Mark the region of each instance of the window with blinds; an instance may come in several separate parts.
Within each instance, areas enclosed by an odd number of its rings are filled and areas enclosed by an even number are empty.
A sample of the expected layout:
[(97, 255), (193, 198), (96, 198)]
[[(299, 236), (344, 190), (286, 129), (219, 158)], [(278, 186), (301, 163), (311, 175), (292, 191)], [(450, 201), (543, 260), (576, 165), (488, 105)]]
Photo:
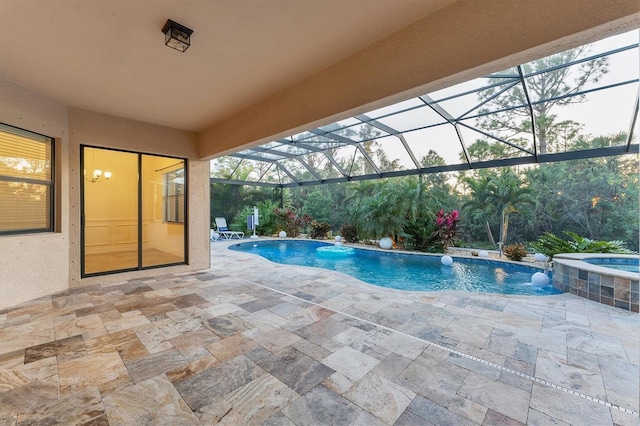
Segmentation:
[(171, 222), (184, 223), (184, 168), (171, 171), (163, 174), (164, 180), (164, 196), (163, 211), (164, 221)]
[(54, 139), (49, 137), (0, 123), (0, 235), (39, 232), (53, 232), (53, 157)]

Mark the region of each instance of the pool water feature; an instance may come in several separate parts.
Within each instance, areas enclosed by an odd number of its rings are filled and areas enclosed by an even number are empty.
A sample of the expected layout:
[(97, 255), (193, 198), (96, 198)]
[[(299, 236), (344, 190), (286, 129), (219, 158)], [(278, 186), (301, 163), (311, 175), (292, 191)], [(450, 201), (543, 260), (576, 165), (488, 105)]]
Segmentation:
[(316, 249), (316, 255), (331, 258), (341, 258), (346, 256), (350, 256), (355, 254), (355, 249), (335, 244), (337, 245), (330, 245), (318, 247)]
[(316, 241), (286, 240), (269, 240), (230, 245), (230, 249), (259, 255), (274, 262), (284, 264), (317, 267), (342, 272), (368, 283), (388, 288), (416, 291), (463, 291), (528, 295), (542, 295), (557, 294), (561, 292), (550, 285), (540, 287), (531, 284), (531, 276), (536, 272), (541, 272), (541, 269), (512, 263), (454, 256), (452, 266), (441, 265), (441, 256), (433, 255), (401, 253), (355, 248), (353, 254), (336, 256), (317, 255), (317, 249), (334, 245)]

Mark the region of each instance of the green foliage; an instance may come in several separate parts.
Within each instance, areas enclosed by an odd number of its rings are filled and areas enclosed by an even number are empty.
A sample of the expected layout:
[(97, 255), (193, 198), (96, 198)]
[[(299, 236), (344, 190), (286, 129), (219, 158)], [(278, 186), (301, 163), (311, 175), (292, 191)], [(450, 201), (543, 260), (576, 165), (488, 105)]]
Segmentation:
[(359, 236), (363, 238), (378, 239), (384, 237), (394, 237), (402, 231), (404, 225), (417, 217), (420, 211), (424, 209), (428, 210), (422, 183), (414, 177), (359, 182), (351, 187), (350, 193), (347, 199), (351, 216), (351, 222), (357, 227)]
[(525, 245), (521, 243), (512, 244), (504, 247), (503, 252), (508, 259), (514, 261), (521, 261), (527, 254), (527, 250)]
[(426, 252), (431, 252), (438, 251), (441, 247), (434, 247), (432, 243), (432, 237), (437, 230), (436, 226), (432, 218), (427, 219), (420, 219), (407, 223), (404, 227), (404, 231), (402, 235), (405, 237), (405, 248), (411, 250), (416, 250)]
[(272, 235), (279, 231), (276, 221), (276, 217), (273, 211), (277, 208), (276, 203), (270, 200), (265, 200), (267, 201), (257, 203), (259, 218), (259, 224), (257, 227), (257, 233), (260, 235)]
[(555, 234), (548, 232), (544, 233), (538, 240), (530, 244), (533, 249), (551, 258), (555, 255), (561, 253), (608, 253), (631, 254), (634, 252), (626, 248), (625, 244), (621, 241), (616, 240), (612, 241), (595, 241), (578, 235), (578, 234), (568, 231), (564, 231), (564, 234), (568, 236), (571, 240), (565, 240)]
[[(532, 240), (545, 231), (559, 234), (566, 229), (594, 240), (623, 240), (631, 250), (638, 250), (639, 208), (639, 176), (637, 156), (621, 156), (619, 157), (597, 158), (562, 162), (542, 165), (535, 169), (527, 170), (526, 176), (535, 195), (536, 213), (529, 224), (530, 234), (522, 238)], [(626, 135), (613, 135), (609, 137), (592, 138), (586, 147), (611, 146), (624, 143)]]
[(442, 253), (446, 252), (447, 248), (453, 245), (458, 234), (459, 214), (457, 210), (454, 210), (450, 213), (445, 213), (442, 208), (435, 216), (435, 221), (432, 216), (425, 218), (418, 218), (408, 223), (404, 227), (404, 231), (401, 235), (405, 237), (405, 248), (412, 250), (417, 250), (425, 252), (435, 252)]
[(354, 225), (344, 224), (340, 229), (340, 235), (344, 238), (346, 242), (353, 243), (354, 243), (358, 242), (357, 229)]
[[(258, 208), (259, 220), (259, 224), (255, 232), (259, 235), (271, 235), (279, 231), (274, 212), (275, 207), (275, 203), (270, 200), (255, 203)], [(247, 217), (253, 214), (253, 207), (246, 205), (234, 216), (232, 221), (229, 225), (230, 229), (241, 231), (246, 233), (249, 231), (246, 227), (247, 223)]]
[(310, 230), (309, 237), (315, 239), (322, 239), (326, 238), (327, 234), (331, 229), (331, 225), (326, 222), (318, 222), (314, 220), (310, 224)]
[(279, 230), (284, 230), (289, 237), (295, 237), (299, 235), (302, 229), (308, 225), (312, 220), (310, 216), (306, 215), (298, 215), (293, 209), (283, 209), (277, 208), (273, 210), (275, 222)]
[(235, 215), (230, 223), (228, 222), (229, 229), (234, 231), (238, 231), (247, 233), (249, 231), (247, 228), (247, 217), (253, 214), (253, 207), (245, 206)]
[(334, 230), (338, 229), (343, 223), (348, 222), (349, 217), (345, 203), (343, 202), (346, 196), (344, 184), (333, 184), (311, 187), (305, 186), (289, 189), (293, 205), (299, 213), (306, 214), (312, 217), (317, 221), (328, 222)]
[(210, 185), (210, 222), (214, 222), (214, 217), (225, 217), (231, 229), (246, 229), (246, 213), (245, 208), (256, 206), (260, 206), (260, 203), (269, 202), (273, 203), (277, 199), (279, 199), (273, 189), (256, 187), (248, 188), (236, 185), (230, 185), (214, 183)]
[(495, 171), (482, 171), (477, 178), (467, 176), (464, 180), (472, 194), (472, 199), (463, 205), (463, 208), (474, 215), (485, 220), (489, 239), (494, 240), (488, 221), (497, 217), (501, 232), (499, 240), (505, 243), (508, 235), (510, 214), (519, 213), (530, 218), (534, 201), (530, 189), (520, 177), (512, 169), (502, 168)]
[(442, 250), (442, 252), (446, 252), (447, 248), (453, 246), (456, 239), (457, 239), (459, 230), (458, 229), (460, 217), (459, 218), (459, 213), (456, 209), (449, 213), (445, 213), (442, 208), (436, 215), (436, 230), (433, 235), (432, 238), (435, 244), (439, 246)]
[(570, 253), (574, 250), (569, 241), (565, 240), (558, 236), (550, 232), (546, 232), (535, 241), (529, 244), (535, 251), (543, 254), (550, 258), (552, 258), (555, 254), (564, 253)]

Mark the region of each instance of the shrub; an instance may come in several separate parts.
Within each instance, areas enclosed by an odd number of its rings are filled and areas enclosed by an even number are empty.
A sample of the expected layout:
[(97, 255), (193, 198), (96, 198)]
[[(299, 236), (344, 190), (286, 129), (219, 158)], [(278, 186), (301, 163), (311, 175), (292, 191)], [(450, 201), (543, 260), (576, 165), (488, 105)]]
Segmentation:
[[(263, 202), (258, 202), (257, 205), (259, 212), (259, 224), (255, 231), (259, 235), (271, 235), (276, 233), (281, 230), (286, 230), (286, 227), (283, 227), (283, 221), (275, 215), (274, 211), (277, 210), (272, 201), (268, 200)], [(247, 217), (254, 213), (253, 207), (249, 206), (246, 206), (234, 216), (232, 222), (228, 224), (230, 229), (238, 231), (242, 231), (246, 233), (251, 231), (247, 227)], [(214, 228), (215, 223), (211, 225), (213, 230)]]
[(441, 247), (443, 252), (449, 247), (453, 246), (458, 234), (459, 213), (456, 209), (449, 213), (445, 213), (443, 209), (442, 209), (437, 213), (436, 224), (437, 229), (433, 235), (436, 243)]
[[(239, 231), (247, 233), (249, 231), (246, 226), (247, 224), (247, 216), (253, 213), (253, 210), (246, 205), (242, 210), (238, 212), (228, 224), (229, 229), (235, 231)], [(216, 229), (215, 222), (212, 222), (212, 229)]]
[(331, 230), (331, 225), (326, 222), (318, 222), (314, 220), (310, 223), (311, 230), (309, 234), (310, 238), (315, 239), (324, 239), (329, 231)]
[(340, 235), (344, 238), (346, 242), (353, 243), (354, 243), (358, 242), (357, 231), (356, 226), (352, 225), (348, 225), (346, 224), (341, 227), (340, 231)]
[(544, 233), (538, 240), (530, 244), (533, 249), (551, 258), (555, 255), (561, 253), (607, 253), (630, 254), (635, 253), (626, 248), (624, 242), (616, 240), (612, 241), (597, 241), (586, 238), (569, 231), (563, 233), (574, 241), (565, 240), (555, 234), (548, 232)]
[(527, 254), (527, 250), (525, 245), (520, 243), (508, 245), (503, 248), (503, 252), (508, 259), (514, 261), (521, 261)]
[(286, 231), (287, 235), (291, 237), (296, 237), (305, 226), (311, 221), (311, 217), (308, 215), (298, 215), (294, 210), (277, 208), (273, 210), (275, 217), (275, 222), (280, 230)]
[(434, 247), (432, 247), (433, 239), (432, 237), (436, 231), (436, 226), (428, 219), (424, 220), (416, 221), (405, 224), (403, 228), (404, 230), (402, 236), (405, 237), (405, 248), (411, 250), (417, 250), (425, 252), (430, 251), (434, 251)]
[(403, 232), (399, 235), (405, 238), (405, 249), (416, 250), (427, 252), (437, 252), (442, 253), (446, 252), (447, 248), (454, 245), (454, 241), (458, 235), (459, 212), (455, 209), (450, 213), (445, 213), (442, 208), (436, 215), (435, 224), (432, 218), (421, 218), (408, 223), (403, 226)]

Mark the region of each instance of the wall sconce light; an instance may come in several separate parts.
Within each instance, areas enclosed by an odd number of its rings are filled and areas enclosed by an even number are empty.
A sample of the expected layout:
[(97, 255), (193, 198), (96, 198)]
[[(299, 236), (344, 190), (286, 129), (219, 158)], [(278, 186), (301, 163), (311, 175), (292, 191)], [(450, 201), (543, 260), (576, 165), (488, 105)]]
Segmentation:
[(165, 35), (165, 45), (182, 52), (186, 51), (190, 45), (190, 36), (194, 31), (173, 21), (168, 19), (163, 28), (162, 31)]
[(92, 178), (87, 178), (86, 175), (86, 170), (84, 170), (85, 179), (91, 183), (95, 183), (101, 180), (101, 179), (108, 180), (112, 177), (112, 173), (108, 171), (103, 171), (99, 169), (95, 169), (92, 174)]

